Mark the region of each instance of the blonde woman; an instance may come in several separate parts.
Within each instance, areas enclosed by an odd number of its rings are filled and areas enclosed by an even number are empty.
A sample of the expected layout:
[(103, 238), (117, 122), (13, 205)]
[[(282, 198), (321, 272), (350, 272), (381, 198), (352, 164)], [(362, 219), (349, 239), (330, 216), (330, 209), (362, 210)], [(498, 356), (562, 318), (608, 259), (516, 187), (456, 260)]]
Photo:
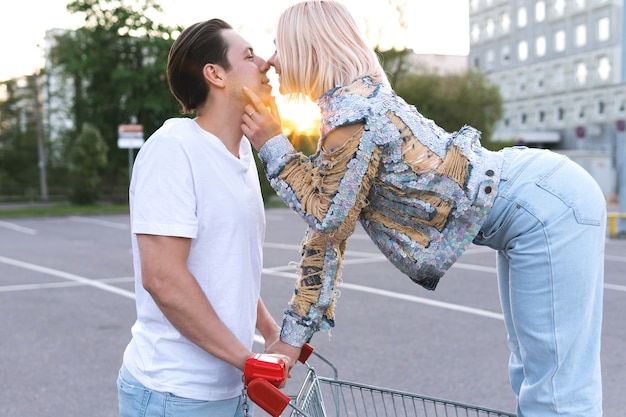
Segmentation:
[(297, 287), (283, 319), (281, 338), (269, 350), (295, 357), (299, 349), (316, 331), (329, 329), (335, 325), (335, 285), (340, 275), (346, 242), (358, 221), (389, 261), (425, 289), (434, 290), (439, 280), (471, 243), (496, 248), (500, 295), (510, 349), (510, 381), (518, 400), (518, 416), (602, 416), (600, 346), (603, 288), (603, 260), (606, 216), (605, 199), (597, 184), (583, 169), (565, 157), (549, 151), (517, 147), (494, 153), (480, 146), (480, 133), (468, 125), (453, 133), (446, 132), (393, 92), (377, 59), (345, 6), (333, 1), (305, 1), (289, 7), (279, 18), (276, 33), (276, 53), (268, 60), (280, 77), (280, 93), (293, 96), (307, 96), (317, 103), (322, 114), (318, 151), (311, 158), (296, 152), (281, 130), (275, 107), (268, 111), (252, 92), (243, 119), (243, 131), (259, 151), (267, 176), (279, 195), (309, 226), (303, 247)]

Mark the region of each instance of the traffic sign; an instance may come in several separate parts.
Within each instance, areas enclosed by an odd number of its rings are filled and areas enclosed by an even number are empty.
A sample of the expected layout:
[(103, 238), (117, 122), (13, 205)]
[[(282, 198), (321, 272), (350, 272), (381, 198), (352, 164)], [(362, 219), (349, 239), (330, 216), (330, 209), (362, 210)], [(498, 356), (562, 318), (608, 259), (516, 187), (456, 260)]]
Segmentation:
[(136, 124), (128, 124), (124, 125), (118, 125), (118, 148), (125, 149), (136, 149), (141, 147), (145, 141), (143, 135), (143, 126)]

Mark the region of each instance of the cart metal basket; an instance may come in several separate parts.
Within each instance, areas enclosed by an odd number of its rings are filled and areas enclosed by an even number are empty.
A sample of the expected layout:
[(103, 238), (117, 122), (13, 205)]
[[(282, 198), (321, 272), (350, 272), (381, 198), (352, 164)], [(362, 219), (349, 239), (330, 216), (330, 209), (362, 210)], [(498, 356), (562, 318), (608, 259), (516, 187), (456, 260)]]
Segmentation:
[(271, 415), (277, 417), (289, 406), (292, 410), (290, 416), (295, 417), (450, 417), (515, 417), (515, 415), (507, 412), (406, 392), (342, 380), (338, 378), (337, 368), (328, 360), (316, 352), (311, 352), (333, 370), (333, 377), (318, 375), (317, 371), (305, 358), (304, 362), (308, 369), (303, 383), (296, 397), (288, 397), (270, 383), (260, 380), (254, 380), (248, 386), (248, 394), (253, 401)]

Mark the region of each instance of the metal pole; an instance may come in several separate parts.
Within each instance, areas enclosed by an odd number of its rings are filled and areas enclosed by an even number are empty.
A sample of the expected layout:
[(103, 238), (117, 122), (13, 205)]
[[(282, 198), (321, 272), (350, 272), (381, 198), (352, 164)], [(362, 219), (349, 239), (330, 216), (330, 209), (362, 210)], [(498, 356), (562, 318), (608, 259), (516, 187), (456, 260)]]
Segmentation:
[[(626, 213), (626, 133), (622, 132), (617, 135), (616, 153), (618, 181), (618, 189), (619, 213)], [(621, 219), (617, 219), (617, 235), (626, 234), (626, 219)]]
[(129, 186), (132, 176), (133, 158), (133, 150), (134, 149), (130, 148), (128, 150), (128, 160), (129, 178)]
[(40, 188), (41, 198), (44, 202), (48, 200), (48, 193), (45, 158), (45, 150), (43, 140), (43, 125), (41, 115), (39, 91), (38, 82), (39, 84), (39, 71), (33, 75), (34, 101), (35, 103), (34, 108), (37, 132), (38, 154), (38, 163), (40, 175)]

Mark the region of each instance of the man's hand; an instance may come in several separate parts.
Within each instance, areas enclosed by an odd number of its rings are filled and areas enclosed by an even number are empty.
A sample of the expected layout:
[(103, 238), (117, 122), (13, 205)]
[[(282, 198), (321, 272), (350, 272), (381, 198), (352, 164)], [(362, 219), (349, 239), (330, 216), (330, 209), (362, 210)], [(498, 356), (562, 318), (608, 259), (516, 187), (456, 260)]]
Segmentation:
[(251, 104), (245, 105), (245, 112), (242, 118), (242, 130), (245, 135), (250, 141), (256, 150), (259, 150), (269, 139), (282, 133), (282, 126), (277, 106), (273, 97), (271, 99), (268, 105), (269, 109), (257, 95), (251, 90), (244, 86), (243, 91), (249, 97)]
[(269, 382), (278, 388), (284, 388), (286, 384), (286, 380), (289, 376), (289, 358), (283, 355), (277, 354), (271, 354), (266, 353), (262, 354), (255, 354), (251, 357), (247, 359), (244, 370), (244, 382), (247, 386), (253, 380), (257, 378), (263, 379)]

